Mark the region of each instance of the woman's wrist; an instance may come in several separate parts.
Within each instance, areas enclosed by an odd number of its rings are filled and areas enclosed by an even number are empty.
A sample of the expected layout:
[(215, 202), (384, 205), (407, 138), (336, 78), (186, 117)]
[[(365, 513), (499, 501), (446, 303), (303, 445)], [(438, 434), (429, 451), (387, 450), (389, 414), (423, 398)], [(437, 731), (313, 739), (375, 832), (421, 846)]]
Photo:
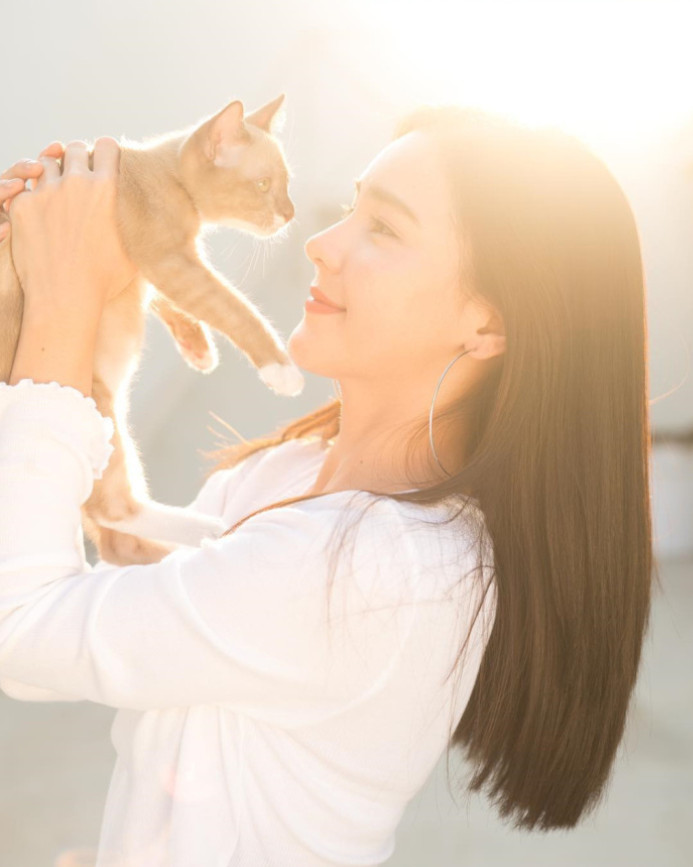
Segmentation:
[(93, 375), (93, 360), (99, 320), (95, 315), (85, 315), (84, 311), (68, 311), (49, 308), (34, 309), (29, 304), (23, 311), (22, 324), (14, 360), (8, 384), (13, 385), (26, 378), (38, 383), (54, 382), (74, 387), (86, 396), (91, 396)]

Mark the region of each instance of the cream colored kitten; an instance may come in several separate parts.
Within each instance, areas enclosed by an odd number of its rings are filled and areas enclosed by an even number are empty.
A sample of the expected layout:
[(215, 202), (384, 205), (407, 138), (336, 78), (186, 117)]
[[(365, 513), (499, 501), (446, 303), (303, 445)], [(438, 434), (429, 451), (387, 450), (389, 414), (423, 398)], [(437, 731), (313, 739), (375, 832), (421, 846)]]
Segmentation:
[[(211, 371), (219, 361), (209, 327), (227, 336), (251, 360), (263, 382), (278, 394), (295, 395), (302, 391), (305, 379), (287, 355), (281, 338), (264, 315), (206, 261), (197, 237), (205, 223), (233, 226), (259, 236), (270, 236), (291, 220), (295, 210), (287, 192), (288, 173), (281, 146), (271, 130), (284, 96), (280, 96), (244, 118), (242, 102), (235, 100), (215, 115), (194, 126), (141, 143), (121, 140), (117, 209), (118, 226), (127, 254), (139, 268), (139, 275), (104, 308), (94, 360), (93, 397), (100, 412), (114, 421), (114, 449), (109, 464), (82, 510), (84, 528), (103, 560), (120, 565), (156, 562), (180, 544), (199, 545), (203, 537), (217, 535), (224, 527), (219, 519), (151, 501), (138, 450), (127, 428), (130, 381), (140, 362), (148, 308), (166, 324), (187, 363), (200, 370)], [(12, 262), (9, 237), (0, 243), (0, 381), (8, 382), (17, 345), (23, 309), (23, 293)]]

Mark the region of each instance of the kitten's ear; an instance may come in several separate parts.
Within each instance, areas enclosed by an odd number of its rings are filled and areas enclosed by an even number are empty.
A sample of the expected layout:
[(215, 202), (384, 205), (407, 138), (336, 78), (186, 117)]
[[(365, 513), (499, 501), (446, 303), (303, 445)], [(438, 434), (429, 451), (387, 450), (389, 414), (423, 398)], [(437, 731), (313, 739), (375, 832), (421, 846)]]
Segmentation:
[(274, 133), (278, 132), (283, 126), (285, 118), (285, 112), (277, 113), (285, 98), (285, 94), (280, 94), (277, 98), (245, 117), (246, 122), (252, 124), (269, 132)]
[(205, 155), (211, 160), (215, 160), (220, 150), (237, 145), (247, 144), (250, 140), (250, 136), (244, 124), (244, 108), (241, 100), (235, 100), (227, 105), (224, 109), (209, 121), (205, 143)]

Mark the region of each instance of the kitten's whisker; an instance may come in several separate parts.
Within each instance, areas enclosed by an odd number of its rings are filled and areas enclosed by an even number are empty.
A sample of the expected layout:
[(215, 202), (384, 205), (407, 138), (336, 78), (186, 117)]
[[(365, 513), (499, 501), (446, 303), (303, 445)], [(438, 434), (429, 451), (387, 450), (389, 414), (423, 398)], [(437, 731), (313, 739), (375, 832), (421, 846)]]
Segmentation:
[(257, 240), (253, 237), (253, 246), (250, 252), (248, 265), (242, 278), (239, 286), (243, 285), (247, 279), (249, 274), (252, 270), (254, 265), (255, 255)]
[(258, 239), (256, 239), (254, 243), (255, 244), (253, 254), (253, 266), (255, 269), (258, 259), (262, 256), (263, 242)]
[(266, 248), (264, 240), (259, 240), (259, 238), (256, 242), (254, 260), (254, 266), (257, 270), (258, 263), (262, 263), (263, 252)]
[(228, 245), (223, 249), (224, 256), (229, 252), (233, 253), (238, 244), (238, 238), (232, 234), (229, 236)]

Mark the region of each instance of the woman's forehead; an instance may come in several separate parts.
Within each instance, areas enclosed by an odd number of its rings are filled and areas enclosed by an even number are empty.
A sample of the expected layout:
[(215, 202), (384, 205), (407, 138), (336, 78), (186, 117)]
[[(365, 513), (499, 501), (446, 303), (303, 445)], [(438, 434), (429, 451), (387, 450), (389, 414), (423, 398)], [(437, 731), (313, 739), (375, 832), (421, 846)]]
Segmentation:
[(376, 155), (359, 177), (361, 193), (365, 193), (370, 185), (378, 186), (402, 200), (419, 218), (421, 223), (436, 219), (446, 218), (450, 215), (451, 197), (449, 182), (434, 141), (430, 135), (419, 131), (413, 131), (391, 142)]

